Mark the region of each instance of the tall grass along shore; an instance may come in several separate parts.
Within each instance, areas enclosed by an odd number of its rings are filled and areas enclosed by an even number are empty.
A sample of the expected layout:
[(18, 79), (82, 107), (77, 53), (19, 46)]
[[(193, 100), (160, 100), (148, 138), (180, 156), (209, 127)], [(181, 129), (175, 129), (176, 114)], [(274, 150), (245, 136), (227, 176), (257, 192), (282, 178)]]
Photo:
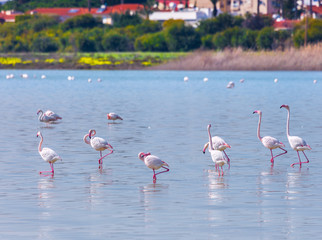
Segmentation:
[(104, 69), (109, 70), (130, 69), (173, 70), (311, 70), (322, 71), (322, 43), (308, 46), (299, 49), (291, 48), (284, 51), (244, 51), (241, 49), (226, 49), (222, 51), (197, 51), (186, 53), (182, 52), (162, 53), (145, 52), (107, 53), (56, 53), (52, 54), (34, 53), (21, 53), (3, 54), (0, 58), (0, 69)]

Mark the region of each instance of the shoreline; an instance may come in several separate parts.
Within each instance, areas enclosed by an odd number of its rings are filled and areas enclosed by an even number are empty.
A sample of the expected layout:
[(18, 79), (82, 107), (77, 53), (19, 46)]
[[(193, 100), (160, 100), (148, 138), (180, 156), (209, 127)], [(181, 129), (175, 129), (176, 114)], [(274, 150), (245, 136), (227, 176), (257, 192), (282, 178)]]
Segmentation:
[(0, 70), (27, 69), (38, 69), (57, 70), (61, 69), (82, 70), (160, 70), (193, 71), (322, 71), (322, 44), (317, 44), (298, 49), (292, 48), (282, 51), (244, 51), (241, 49), (227, 49), (223, 51), (198, 50), (188, 53), (167, 53), (172, 56), (163, 57), (166, 53), (120, 53), (74, 54), (58, 53), (48, 54), (20, 53), (3, 54), (0, 58)]

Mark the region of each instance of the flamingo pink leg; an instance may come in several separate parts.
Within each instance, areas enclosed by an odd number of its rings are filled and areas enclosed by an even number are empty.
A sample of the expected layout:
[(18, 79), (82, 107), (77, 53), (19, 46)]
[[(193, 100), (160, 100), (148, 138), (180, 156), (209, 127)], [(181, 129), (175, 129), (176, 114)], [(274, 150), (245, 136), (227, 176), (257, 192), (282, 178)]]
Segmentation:
[(284, 148), (279, 147), (280, 149), (284, 151), (284, 152), (279, 154), (275, 156), (273, 156), (272, 149), (270, 149), (272, 158), (271, 159), (272, 166), (274, 163), (274, 158), (275, 158), (282, 155), (287, 153), (287, 150), (283, 149)]
[(299, 156), (299, 151), (297, 151), (298, 156), (299, 160), (299, 161), (300, 162), (291, 164), (291, 168), (292, 167), (297, 164), (299, 164), (301, 168), (302, 163), (309, 163), (309, 160), (303, 150), (303, 153), (304, 155), (307, 160), (306, 162), (301, 162), (300, 155)]
[(100, 165), (104, 162), (102, 161), (103, 159), (104, 158), (109, 155), (113, 153), (113, 150), (110, 150), (110, 153), (107, 154), (102, 157), (102, 153), (100, 150), (100, 154), (101, 158), (98, 160)]
[(53, 163), (49, 163), (52, 170), (50, 171), (40, 171), (39, 174), (48, 173), (52, 173), (47, 175), (53, 175), (54, 174), (54, 170)]
[(155, 170), (153, 169), (154, 174), (153, 177), (153, 183), (156, 183), (156, 175), (167, 172), (170, 170), (166, 167), (163, 166), (161, 167), (167, 170), (163, 171), (162, 171), (158, 173), (155, 173)]

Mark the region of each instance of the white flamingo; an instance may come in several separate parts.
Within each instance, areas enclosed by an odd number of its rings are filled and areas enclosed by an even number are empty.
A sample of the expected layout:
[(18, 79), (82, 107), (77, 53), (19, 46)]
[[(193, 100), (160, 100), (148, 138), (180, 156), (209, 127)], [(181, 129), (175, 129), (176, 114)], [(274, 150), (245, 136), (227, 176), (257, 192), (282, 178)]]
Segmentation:
[[(37, 113), (39, 121), (48, 123), (49, 122), (54, 122), (60, 119), (62, 119), (59, 115), (50, 110), (48, 110), (44, 113), (42, 110), (38, 110)], [(39, 114), (40, 112), (40, 116)]]
[(46, 172), (50, 172), (53, 176), (54, 172), (54, 169), (53, 164), (58, 160), (62, 160), (60, 156), (53, 150), (49, 148), (45, 148), (41, 149), (43, 141), (43, 137), (40, 131), (39, 133), (38, 131), (37, 136), (38, 137), (40, 136), (41, 138), (38, 149), (38, 151), (40, 155), (43, 159), (45, 161), (49, 163), (51, 168), (51, 171), (43, 171), (39, 173), (41, 174)]
[[(90, 129), (88, 134), (85, 135), (83, 139), (85, 143), (89, 144), (95, 150), (100, 152), (100, 157), (102, 157), (98, 160), (100, 165), (103, 163), (102, 160), (104, 158), (109, 155), (113, 153), (113, 148), (105, 139), (98, 137), (94, 137), (94, 136), (96, 133), (96, 131), (92, 129)], [(102, 155), (102, 151), (106, 150), (107, 148), (110, 152), (107, 154), (103, 156)], [(87, 139), (88, 136), (90, 140)]]
[[(151, 155), (149, 152), (147, 153), (140, 152), (138, 155), (138, 158), (143, 161), (148, 168), (152, 169), (154, 174), (153, 177), (153, 183), (156, 183), (156, 175), (169, 171), (169, 165), (158, 157), (154, 155)], [(156, 173), (154, 171), (159, 169), (162, 168), (166, 170)]]
[[(231, 148), (231, 146), (225, 142), (222, 138), (218, 136), (214, 136), (213, 138), (212, 136), (212, 148), (215, 150), (222, 151), (224, 153), (228, 163), (230, 169), (230, 160), (228, 156), (225, 151), (225, 149), (230, 148)], [(207, 142), (204, 146), (203, 151), (204, 155), (206, 150), (209, 146), (209, 142)]]
[[(257, 110), (253, 112), (253, 114), (255, 113), (259, 114), (259, 119), (257, 132), (257, 136), (258, 138), (266, 148), (270, 149), (271, 155), (271, 160), (272, 166), (274, 163), (274, 158), (275, 158), (282, 155), (287, 153), (287, 151), (281, 147), (285, 147), (285, 145), (281, 142), (275, 138), (270, 136), (266, 136), (262, 137), (260, 135), (260, 129), (262, 116), (262, 112), (259, 110)], [(284, 151), (283, 153), (279, 154), (274, 157), (273, 154), (272, 150), (278, 148), (279, 148)]]
[[(301, 168), (302, 163), (309, 163), (309, 160), (304, 152), (306, 150), (311, 150), (311, 147), (301, 138), (297, 136), (290, 136), (289, 131), (290, 112), (290, 107), (287, 105), (283, 105), (279, 108), (283, 108), (287, 109), (288, 113), (286, 129), (287, 133), (287, 137), (290, 145), (292, 149), (293, 149), (298, 152), (297, 153), (299, 159), (299, 163), (295, 163), (291, 164), (292, 168), (295, 164), (299, 164)], [(304, 155), (307, 160), (307, 162), (301, 162), (299, 151), (302, 151)]]
[(208, 131), (209, 139), (209, 151), (211, 155), (212, 159), (215, 164), (216, 170), (219, 166), (221, 169), (221, 173), (219, 169), (218, 170), (219, 177), (221, 175), (223, 175), (223, 168), (224, 164), (226, 164), (228, 160), (226, 156), (224, 155), (222, 151), (216, 150), (214, 149), (211, 135), (210, 131), (211, 125), (210, 123), (207, 127)]
[(109, 120), (113, 120), (114, 121), (118, 119), (122, 120), (124, 119), (117, 114), (115, 113), (108, 113), (107, 116), (108, 121)]

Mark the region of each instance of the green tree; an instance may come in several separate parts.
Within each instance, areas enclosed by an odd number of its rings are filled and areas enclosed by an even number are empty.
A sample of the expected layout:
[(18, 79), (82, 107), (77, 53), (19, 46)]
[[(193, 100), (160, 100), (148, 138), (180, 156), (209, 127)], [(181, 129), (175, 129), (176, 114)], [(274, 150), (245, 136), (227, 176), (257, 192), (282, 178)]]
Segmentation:
[(102, 42), (102, 46), (104, 50), (109, 51), (126, 51), (131, 50), (129, 41), (127, 37), (115, 31), (110, 31), (103, 36)]
[(100, 26), (102, 26), (102, 22), (101, 19), (93, 17), (91, 14), (84, 14), (82, 15), (76, 16), (72, 18), (67, 19), (66, 21), (61, 24), (61, 28), (65, 31), (72, 29), (79, 28), (92, 28)]
[(165, 40), (164, 33), (162, 32), (156, 32), (158, 33), (146, 34), (136, 39), (134, 46), (135, 46), (135, 50), (140, 51), (156, 51), (160, 52), (167, 51), (167, 44)]
[(185, 26), (184, 22), (182, 21), (177, 21), (172, 24), (164, 29), (165, 33), (165, 40), (166, 40), (169, 51), (187, 51), (195, 49), (200, 47), (201, 43), (201, 41), (199, 33), (191, 26)]
[(52, 37), (39, 35), (35, 38), (34, 38), (32, 42), (31, 49), (34, 52), (56, 52), (59, 48), (59, 43), (56, 39)]
[(261, 30), (260, 30), (256, 39), (257, 48), (259, 49), (270, 50), (272, 49), (274, 40), (274, 29), (271, 27), (266, 27)]

